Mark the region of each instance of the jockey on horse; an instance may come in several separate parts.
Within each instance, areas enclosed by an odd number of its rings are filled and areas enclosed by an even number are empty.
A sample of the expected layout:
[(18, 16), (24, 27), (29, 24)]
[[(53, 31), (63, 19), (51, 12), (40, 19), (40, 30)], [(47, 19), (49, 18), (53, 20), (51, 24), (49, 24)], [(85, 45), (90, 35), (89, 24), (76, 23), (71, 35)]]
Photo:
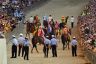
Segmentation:
[(69, 29), (65, 24), (63, 29), (62, 27), (62, 33), (61, 38), (63, 46), (63, 50), (64, 50), (66, 46), (64, 45), (68, 44), (68, 50), (69, 48), (69, 44), (70, 38), (69, 33)]
[(59, 30), (59, 23), (56, 19), (55, 24), (55, 33), (57, 38), (60, 34), (58, 33), (60, 33)]
[(34, 22), (33, 23), (34, 20), (32, 16), (26, 21), (26, 37), (28, 35), (30, 39), (30, 33), (33, 33), (35, 29)]
[(42, 44), (44, 43), (44, 34), (45, 34), (42, 28), (42, 26), (39, 26), (39, 28), (37, 27), (38, 28), (34, 31), (33, 35), (36, 37), (37, 43)]

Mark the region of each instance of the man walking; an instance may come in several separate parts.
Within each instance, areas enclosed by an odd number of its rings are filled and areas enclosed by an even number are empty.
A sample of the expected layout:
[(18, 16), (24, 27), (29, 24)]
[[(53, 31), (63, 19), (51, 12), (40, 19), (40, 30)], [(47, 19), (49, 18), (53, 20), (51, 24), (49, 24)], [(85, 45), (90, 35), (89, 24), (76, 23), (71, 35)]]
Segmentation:
[(26, 37), (24, 41), (24, 50), (25, 54), (24, 55), (24, 61), (25, 59), (29, 60), (29, 41), (27, 37)]
[(24, 42), (25, 38), (24, 38), (22, 33), (21, 32), (19, 39), (18, 37), (19, 48), (18, 52), (18, 56), (20, 56), (21, 50), (22, 48), (22, 56), (23, 58), (24, 50)]
[(77, 41), (75, 37), (74, 36), (71, 42), (72, 50), (72, 56), (77, 56)]
[(72, 15), (70, 19), (71, 24), (71, 28), (75, 27), (74, 26), (74, 17)]
[(27, 57), (27, 60), (29, 60), (28, 56), (29, 58), (29, 41), (27, 37), (26, 37), (24, 41), (24, 53), (25, 51), (24, 57), (24, 61)]
[(17, 49), (18, 41), (15, 36), (16, 35), (12, 35), (12, 57), (10, 58), (16, 58), (17, 56)]
[(57, 57), (57, 41), (54, 35), (52, 35), (51, 44), (53, 57)]
[(48, 54), (51, 41), (49, 40), (49, 36), (46, 36), (44, 43), (44, 49), (43, 47), (44, 57), (47, 57), (48, 59)]

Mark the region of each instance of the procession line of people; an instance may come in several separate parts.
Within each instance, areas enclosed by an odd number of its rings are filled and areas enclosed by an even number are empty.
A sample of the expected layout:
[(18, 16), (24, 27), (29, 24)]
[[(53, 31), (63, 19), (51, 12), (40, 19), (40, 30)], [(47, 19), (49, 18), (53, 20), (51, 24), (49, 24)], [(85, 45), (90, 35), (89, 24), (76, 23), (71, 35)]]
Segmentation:
[[(73, 37), (72, 42), (70, 37), (71, 35), (71, 30), (74, 26), (74, 17), (72, 16), (70, 21), (71, 25), (71, 29), (69, 29), (69, 27), (67, 25), (68, 20), (69, 16), (65, 18), (64, 15), (61, 19), (61, 23), (58, 22), (60, 21), (56, 21), (56, 23), (53, 19), (52, 15), (49, 15), (49, 17), (45, 16), (43, 18), (43, 23), (44, 27), (42, 26), (41, 25), (40, 18), (37, 14), (36, 16), (33, 17), (32, 15), (25, 23), (26, 27), (26, 37), (23, 36), (23, 34), (20, 34), (20, 36), (17, 40), (16, 38), (13, 34), (12, 43), (13, 43), (12, 48), (12, 58), (16, 58), (17, 56), (17, 46), (19, 46), (18, 55), (19, 57), (22, 49), (22, 57), (25, 57), (23, 58), (29, 60), (29, 50), (30, 42), (29, 42), (31, 38), (31, 45), (32, 43), (31, 49), (32, 47), (31, 52), (32, 53), (33, 53), (33, 49), (35, 48), (37, 52), (38, 53), (39, 53), (37, 45), (37, 43), (42, 44), (44, 46), (43, 49), (44, 57), (47, 57), (48, 58), (49, 51), (51, 48), (52, 52), (52, 57), (56, 57), (58, 56), (57, 53), (57, 48), (58, 44), (57, 37), (55, 37), (59, 34), (57, 34), (59, 29), (61, 32), (59, 39), (61, 39), (61, 41), (63, 45), (63, 51), (67, 46), (69, 50), (69, 45), (71, 41), (72, 51), (72, 56), (77, 56), (76, 52), (77, 48), (77, 41), (75, 37)], [(32, 33), (32, 36), (34, 37), (30, 37), (30, 33)], [(28, 35), (29, 37), (27, 37)]]

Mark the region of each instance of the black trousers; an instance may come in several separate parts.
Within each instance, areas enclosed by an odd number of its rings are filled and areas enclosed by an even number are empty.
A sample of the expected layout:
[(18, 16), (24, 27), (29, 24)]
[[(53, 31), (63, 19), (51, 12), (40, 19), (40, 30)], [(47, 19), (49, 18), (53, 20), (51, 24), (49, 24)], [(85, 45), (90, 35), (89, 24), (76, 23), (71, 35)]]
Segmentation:
[(52, 51), (53, 57), (57, 57), (57, 50), (56, 45), (52, 45), (51, 48), (52, 46)]
[(74, 22), (71, 22), (71, 28), (75, 27), (74, 26)]
[(17, 46), (16, 45), (12, 45), (12, 58), (16, 58), (17, 56)]
[(29, 57), (28, 59), (29, 55), (29, 46), (24, 46), (24, 50), (25, 54), (24, 55), (24, 59), (27, 59), (28, 61)]
[(48, 57), (49, 48), (49, 44), (45, 44), (43, 50), (45, 58), (46, 57)]
[(22, 58), (24, 54), (24, 45), (22, 48)]
[(77, 56), (77, 51), (76, 53), (77, 49), (77, 45), (73, 45), (75, 46), (72, 46), (72, 56)]
[(22, 50), (22, 57), (24, 53), (24, 46), (20, 44), (19, 45), (18, 55), (19, 57)]

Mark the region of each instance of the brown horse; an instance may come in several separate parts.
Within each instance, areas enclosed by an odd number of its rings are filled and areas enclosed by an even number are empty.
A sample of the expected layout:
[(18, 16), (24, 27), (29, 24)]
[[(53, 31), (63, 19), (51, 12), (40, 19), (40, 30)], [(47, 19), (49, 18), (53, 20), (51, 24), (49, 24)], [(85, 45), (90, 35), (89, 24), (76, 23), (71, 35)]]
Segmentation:
[(42, 44), (44, 44), (44, 38), (42, 36), (38, 36), (38, 29), (37, 29), (34, 35), (36, 38), (37, 43)]
[(63, 51), (67, 46), (69, 50), (69, 48), (70, 36), (69, 34), (62, 34), (61, 37), (62, 42), (63, 46)]

